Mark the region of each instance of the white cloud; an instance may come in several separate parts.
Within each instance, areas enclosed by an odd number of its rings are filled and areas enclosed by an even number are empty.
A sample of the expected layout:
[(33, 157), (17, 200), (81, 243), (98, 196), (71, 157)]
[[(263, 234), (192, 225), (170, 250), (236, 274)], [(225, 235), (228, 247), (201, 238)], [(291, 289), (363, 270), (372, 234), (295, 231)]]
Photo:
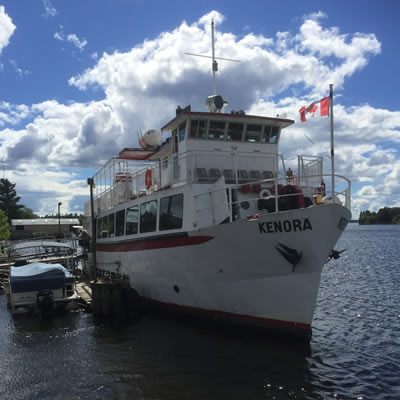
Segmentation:
[(52, 4), (50, 0), (42, 0), (42, 1), (45, 11), (43, 15), (43, 17), (47, 18), (50, 17), (54, 17), (56, 14), (57, 16), (57, 11), (53, 5)]
[(10, 125), (15, 125), (19, 123), (30, 115), (30, 108), (25, 105), (13, 105), (7, 102), (2, 101), (0, 104), (0, 127), (4, 126), (5, 124)]
[(16, 27), (13, 23), (11, 18), (9, 17), (5, 11), (5, 7), (1, 5), (0, 6), (0, 55), (3, 49), (3, 48), (7, 46), (10, 38), (14, 32), (16, 28)]
[(60, 31), (55, 33), (53, 37), (58, 40), (61, 41), (66, 41), (71, 43), (82, 52), (84, 48), (87, 44), (88, 43), (84, 38), (83, 40), (79, 39), (77, 35), (75, 34), (69, 34), (65, 35), (63, 31), (63, 26), (60, 26)]
[(81, 52), (87, 44), (87, 41), (85, 40), (80, 40), (77, 36), (76, 34), (68, 34), (66, 38), (66, 40), (70, 42), (76, 46)]
[(19, 78), (23, 78), (31, 73), (27, 70), (24, 70), (18, 67), (17, 62), (14, 60), (9, 60), (10, 63), (13, 67), (15, 71), (19, 77)]
[[(156, 38), (146, 40), (126, 52), (104, 53), (95, 65), (70, 79), (69, 84), (87, 92), (94, 86), (104, 91), (104, 99), (98, 102), (61, 104), (53, 100), (34, 105), (18, 111), (16, 106), (0, 107), (0, 124), (4, 129), (0, 131), (0, 159), (20, 173), (17, 181), (26, 188), (28, 184), (22, 177), (27, 163), (32, 171), (40, 171), (42, 176), (54, 183), (58, 181), (57, 192), (67, 203), (71, 188), (76, 184), (85, 193), (86, 183), (69, 172), (64, 180), (61, 175), (63, 168), (94, 168), (124, 147), (137, 146), (137, 133), (141, 130), (159, 127), (173, 117), (177, 105), (191, 104), (193, 110), (204, 110), (204, 99), (212, 92), (210, 60), (184, 55), (185, 52), (210, 55), (210, 19), (214, 19), (216, 26), (216, 56), (240, 60), (241, 64), (220, 60), (217, 81), (217, 91), (227, 97), (232, 109), (244, 109), (249, 113), (274, 116), (286, 112), (288, 117), (299, 121), (298, 108), (328, 93), (328, 83), (334, 83), (335, 90), (340, 89), (346, 79), (367, 64), (370, 57), (380, 53), (380, 44), (373, 34), (343, 34), (336, 28), (325, 28), (319, 21), (325, 15), (317, 13), (305, 18), (297, 34), (278, 32), (273, 38), (249, 33), (240, 37), (219, 28), (225, 18), (222, 14), (213, 11), (191, 24), (184, 22), (172, 31), (160, 33)], [(397, 146), (399, 142), (400, 122), (400, 111), (391, 112), (366, 105), (356, 105), (346, 109), (340, 103), (340, 97), (335, 97), (336, 172), (351, 177), (359, 188), (364, 185), (369, 195), (368, 204), (363, 192), (356, 190), (353, 204), (357, 207), (379, 204), (379, 196), (370, 190), (370, 183), (375, 183), (384, 190), (397, 179), (400, 170)], [(329, 120), (315, 117), (303, 124), (297, 123), (283, 132), (280, 151), (290, 158), (302, 153), (324, 156), (324, 166), (329, 169)], [(61, 26), (54, 38), (61, 41), (69, 41), (82, 51), (87, 43), (73, 34), (65, 35)], [(20, 122), (24, 118), (30, 119), (22, 129), (13, 129), (12, 125)], [(42, 204), (41, 211), (57, 203), (52, 199), (47, 206)], [(44, 192), (48, 187), (43, 180), (39, 189)], [(97, 60), (97, 53), (93, 53), (92, 58)], [(285, 90), (285, 98), (280, 97)]]

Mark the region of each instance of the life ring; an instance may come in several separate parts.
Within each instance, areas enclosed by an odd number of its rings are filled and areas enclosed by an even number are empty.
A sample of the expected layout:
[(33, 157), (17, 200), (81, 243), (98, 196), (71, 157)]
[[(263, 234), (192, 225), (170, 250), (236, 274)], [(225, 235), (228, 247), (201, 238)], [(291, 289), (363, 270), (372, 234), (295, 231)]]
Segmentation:
[(149, 167), (146, 172), (145, 179), (146, 189), (149, 190), (151, 188), (152, 184), (152, 169)]
[(263, 198), (264, 197), (270, 197), (272, 196), (271, 192), (268, 189), (264, 189), (260, 191), (259, 196), (259, 197)]

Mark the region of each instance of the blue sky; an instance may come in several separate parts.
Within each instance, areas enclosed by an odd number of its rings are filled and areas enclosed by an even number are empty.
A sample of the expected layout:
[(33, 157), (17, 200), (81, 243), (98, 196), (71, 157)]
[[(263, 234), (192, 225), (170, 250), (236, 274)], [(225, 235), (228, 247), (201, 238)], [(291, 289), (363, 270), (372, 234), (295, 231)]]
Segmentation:
[(192, 109), (203, 110), (204, 99), (211, 90), (209, 62), (184, 56), (184, 52), (209, 53), (209, 21), (214, 18), (216, 25), (216, 52), (222, 56), (243, 60), (239, 65), (221, 62), (216, 85), (228, 98), (232, 107), (264, 115), (284, 113), (297, 122), (282, 137), (280, 151), (290, 158), (302, 153), (323, 155), (325, 166), (329, 167), (329, 126), (327, 118), (314, 118), (303, 124), (299, 122), (298, 110), (312, 101), (328, 94), (328, 83), (334, 83), (335, 109), (336, 172), (352, 179), (353, 216), (368, 208), (376, 210), (383, 206), (400, 206), (400, 119), (398, 59), (400, 3), (396, 1), (367, 2), (363, 1), (249, 1), (245, 2), (219, 1), (215, 2), (131, 0), (0, 0), (0, 156), (5, 176), (16, 184), (22, 203), (40, 214), (56, 213), (58, 200), (63, 202), (64, 212), (81, 212), (88, 193), (86, 181), (102, 163), (123, 148), (136, 146), (137, 131), (158, 128), (173, 117), (176, 105), (192, 104)]

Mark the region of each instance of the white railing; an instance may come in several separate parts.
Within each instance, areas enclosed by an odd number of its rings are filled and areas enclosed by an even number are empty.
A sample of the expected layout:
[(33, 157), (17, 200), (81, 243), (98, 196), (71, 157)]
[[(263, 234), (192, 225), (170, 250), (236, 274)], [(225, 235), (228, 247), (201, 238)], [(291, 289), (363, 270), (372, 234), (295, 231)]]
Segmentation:
[[(157, 191), (172, 186), (176, 186), (184, 184), (213, 184), (224, 176), (224, 189), (228, 187), (239, 188), (245, 184), (258, 185), (267, 184), (274, 188), (274, 193), (278, 193), (278, 185), (288, 183), (288, 178), (279, 178), (278, 167), (278, 154), (255, 152), (250, 153), (231, 151), (198, 151), (188, 152), (162, 160), (150, 162), (112, 158), (94, 177), (94, 211), (96, 215), (106, 210), (128, 201)], [(315, 193), (315, 188), (319, 186), (323, 180), (322, 169), (322, 161), (321, 157), (305, 156), (298, 156), (298, 170), (289, 182), (301, 186), (304, 194), (311, 198)], [(336, 196), (342, 197), (345, 204), (350, 208), (350, 194), (347, 189), (335, 191)], [(90, 216), (90, 204), (88, 201), (84, 207), (85, 216)], [(151, 184), (146, 178), (149, 168), (151, 172)], [(276, 196), (276, 209), (278, 209), (278, 196)], [(209, 193), (211, 189), (205, 186), (205, 190)]]
[[(197, 217), (197, 221), (204, 220), (204, 216), (208, 216), (211, 222), (216, 223), (222, 222), (215, 219), (215, 214), (220, 214), (222, 209), (226, 208), (229, 211), (225, 214), (231, 223), (237, 215), (237, 219), (244, 219), (255, 214), (254, 210), (258, 210), (258, 202), (262, 199), (259, 192), (253, 196), (250, 194), (244, 199), (243, 197), (233, 202), (233, 191), (241, 192), (245, 186), (249, 186), (249, 184), (242, 184), (211, 190), (206, 190), (195, 195), (195, 202), (203, 196), (205, 199), (209, 199), (208, 203), (199, 201), (198, 204), (204, 204), (204, 207), (196, 207), (195, 210)], [(309, 187), (301, 186), (303, 196), (308, 196), (307, 193), (314, 193), (309, 198), (312, 204), (340, 203), (351, 211), (351, 181), (345, 177), (335, 174), (336, 182), (334, 197), (332, 191), (319, 186), (315, 187)], [(275, 195), (275, 193), (279, 193), (279, 189), (288, 184), (288, 178), (275, 178), (250, 183), (254, 186), (259, 185), (261, 190), (266, 187), (272, 195), (268, 198), (273, 201), (274, 206), (272, 212), (276, 213), (287, 210), (281, 204), (282, 199), (293, 197), (298, 197), (300, 193), (288, 194), (281, 194)], [(215, 202), (213, 199), (219, 198), (213, 194), (217, 192), (227, 193), (225, 201)], [(305, 177), (304, 181), (315, 181), (316, 178), (321, 178), (321, 174)], [(244, 200), (250, 205), (244, 210), (242, 205)], [(322, 175), (322, 178), (328, 179), (332, 175)], [(260, 210), (256, 213), (261, 214), (269, 211)], [(298, 179), (295, 177), (291, 179)]]

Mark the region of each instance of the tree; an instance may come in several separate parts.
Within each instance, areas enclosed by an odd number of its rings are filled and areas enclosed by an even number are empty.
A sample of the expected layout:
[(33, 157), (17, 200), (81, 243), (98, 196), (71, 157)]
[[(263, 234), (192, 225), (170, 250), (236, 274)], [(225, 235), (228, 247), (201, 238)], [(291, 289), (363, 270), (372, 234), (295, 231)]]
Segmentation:
[(7, 217), (10, 224), (11, 219), (15, 219), (20, 217), (20, 211), (24, 206), (16, 203), (20, 202), (20, 198), (17, 194), (15, 188), (16, 184), (12, 184), (8, 179), (1, 178), (0, 181), (0, 209), (3, 210)]
[(24, 206), (20, 211), (19, 216), (19, 218), (24, 219), (36, 219), (40, 217), (34, 213), (32, 209)]
[(3, 212), (5, 211), (0, 210), (0, 240), (8, 240), (10, 237), (10, 233), (8, 220), (6, 214)]
[(380, 209), (377, 213), (375, 212), (370, 212), (369, 210), (360, 212), (359, 221), (359, 225), (370, 224), (400, 224), (400, 207), (396, 207), (392, 208), (385, 207)]

